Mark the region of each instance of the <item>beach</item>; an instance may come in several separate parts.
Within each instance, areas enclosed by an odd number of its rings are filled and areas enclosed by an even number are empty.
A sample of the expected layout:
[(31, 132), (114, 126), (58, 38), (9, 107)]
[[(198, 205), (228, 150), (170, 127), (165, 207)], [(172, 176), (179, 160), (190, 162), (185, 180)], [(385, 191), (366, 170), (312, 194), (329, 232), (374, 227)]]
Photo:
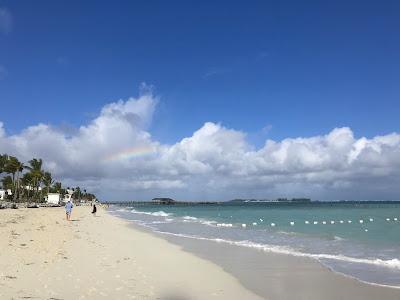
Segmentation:
[[(90, 206), (74, 207), (71, 222), (66, 222), (64, 208), (47, 208), (8, 210), (0, 210), (0, 250), (0, 299), (186, 299), (372, 299), (400, 299), (400, 289), (367, 284), (331, 271), (317, 262), (310, 259), (245, 249), (237, 246), (205, 241), (158, 235), (143, 229), (131, 222), (115, 216), (100, 208), (96, 217), (90, 214)], [(254, 277), (256, 269), (262, 266), (269, 271), (261, 277)], [(229, 264), (231, 260), (240, 260), (243, 266), (238, 269)]]
[(71, 223), (65, 220), (64, 208), (49, 208), (6, 210), (0, 210), (0, 233), (2, 237), (0, 244), (0, 299), (187, 299), (261, 299), (260, 297), (247, 290), (231, 275), (223, 271), (221, 267), (183, 251), (178, 247), (164, 240), (127, 226), (128, 222), (112, 216), (100, 208), (96, 217), (91, 215), (89, 207), (77, 207), (73, 209)]

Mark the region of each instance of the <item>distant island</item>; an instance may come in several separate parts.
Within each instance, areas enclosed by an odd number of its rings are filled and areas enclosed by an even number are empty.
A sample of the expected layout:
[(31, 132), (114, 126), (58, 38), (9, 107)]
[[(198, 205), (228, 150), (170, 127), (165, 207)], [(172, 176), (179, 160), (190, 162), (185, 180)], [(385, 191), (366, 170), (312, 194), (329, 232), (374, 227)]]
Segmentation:
[(101, 203), (112, 204), (129, 205), (133, 204), (136, 205), (140, 204), (147, 205), (151, 204), (162, 205), (208, 205), (224, 204), (247, 203), (310, 203), (312, 199), (306, 198), (294, 198), (290, 199), (284, 198), (279, 198), (275, 200), (261, 199), (235, 199), (227, 201), (181, 201), (175, 200), (171, 198), (165, 197), (158, 197), (151, 199), (151, 201), (117, 201), (113, 202), (107, 201)]

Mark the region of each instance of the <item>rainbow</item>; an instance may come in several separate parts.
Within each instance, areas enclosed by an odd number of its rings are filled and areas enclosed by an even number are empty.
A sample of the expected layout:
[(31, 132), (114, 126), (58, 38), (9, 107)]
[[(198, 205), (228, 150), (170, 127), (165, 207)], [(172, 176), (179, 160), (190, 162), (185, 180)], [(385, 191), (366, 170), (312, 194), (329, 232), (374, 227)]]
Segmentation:
[(105, 161), (128, 160), (127, 159), (140, 157), (150, 155), (156, 153), (156, 148), (153, 146), (137, 146), (139, 147), (134, 147), (126, 149), (123, 150), (116, 153), (114, 153), (105, 157), (104, 160)]

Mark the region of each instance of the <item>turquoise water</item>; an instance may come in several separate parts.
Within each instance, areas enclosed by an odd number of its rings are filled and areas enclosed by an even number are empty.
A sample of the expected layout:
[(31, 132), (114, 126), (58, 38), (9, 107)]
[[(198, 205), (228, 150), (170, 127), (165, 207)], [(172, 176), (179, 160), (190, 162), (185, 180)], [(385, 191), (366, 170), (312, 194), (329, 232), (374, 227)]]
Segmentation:
[(322, 203), (300, 204), (268, 203), (232, 203), (230, 204), (204, 205), (140, 205), (132, 207), (114, 207), (114, 212), (120, 216), (133, 220), (158, 232), (200, 239), (207, 239), (239, 246), (299, 256), (309, 257), (317, 260), (333, 270), (368, 282), (396, 286), (400, 286), (400, 204)]

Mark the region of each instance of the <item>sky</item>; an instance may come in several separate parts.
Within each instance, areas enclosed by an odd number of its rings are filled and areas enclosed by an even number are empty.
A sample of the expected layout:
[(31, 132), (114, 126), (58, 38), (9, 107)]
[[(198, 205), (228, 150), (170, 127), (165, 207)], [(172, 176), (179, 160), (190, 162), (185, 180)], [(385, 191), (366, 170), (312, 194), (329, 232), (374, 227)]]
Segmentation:
[(105, 200), (145, 200), (161, 196), (187, 200), (225, 200), (235, 198), (311, 197), (316, 200), (360, 199), (377, 200), (400, 199), (400, 32), (400, 2), (394, 1), (236, 1), (0, 1), (0, 152), (16, 155), (26, 161), (33, 157), (41, 157), (55, 177), (69, 185), (85, 186)]

